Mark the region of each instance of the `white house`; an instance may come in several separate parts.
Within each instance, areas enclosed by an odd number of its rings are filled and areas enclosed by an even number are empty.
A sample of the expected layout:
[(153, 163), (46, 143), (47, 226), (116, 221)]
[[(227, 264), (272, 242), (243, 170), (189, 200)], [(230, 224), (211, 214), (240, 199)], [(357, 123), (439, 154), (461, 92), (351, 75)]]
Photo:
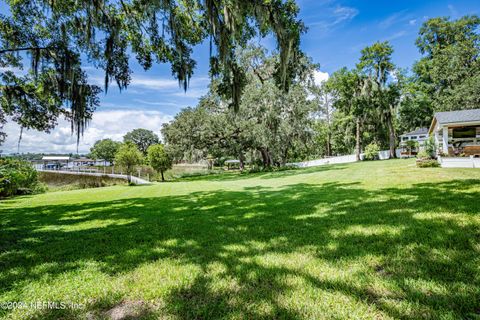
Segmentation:
[(37, 169), (59, 169), (63, 167), (68, 167), (70, 162), (71, 157), (65, 156), (43, 156), (41, 162), (36, 164)]
[(439, 155), (458, 156), (465, 156), (480, 157), (480, 109), (472, 109), (468, 110), (463, 110), (444, 112), (436, 112), (429, 130), (429, 134), (435, 136), (435, 141)]
[(407, 142), (409, 141), (413, 141), (417, 142), (419, 147), (423, 146), (424, 142), (428, 139), (429, 128), (419, 128), (415, 130), (410, 132), (408, 132), (401, 135), (400, 136), (400, 149), (401, 151), (400, 156), (402, 157), (409, 156), (413, 156), (417, 154), (418, 150), (410, 150), (407, 146)]

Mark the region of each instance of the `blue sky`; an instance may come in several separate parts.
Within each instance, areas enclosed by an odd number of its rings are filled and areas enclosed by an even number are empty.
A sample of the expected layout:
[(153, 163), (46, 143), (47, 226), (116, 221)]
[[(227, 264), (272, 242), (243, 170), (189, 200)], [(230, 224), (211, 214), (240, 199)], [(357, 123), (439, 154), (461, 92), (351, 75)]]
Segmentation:
[[(300, 7), (300, 17), (310, 30), (302, 37), (302, 49), (319, 64), (323, 77), (344, 66), (353, 67), (358, 60), (362, 48), (375, 42), (387, 40), (391, 42), (395, 50), (392, 61), (400, 67), (408, 68), (420, 57), (414, 43), (421, 25), (428, 18), (439, 16), (448, 16), (455, 19), (465, 15), (480, 14), (480, 1), (357, 1), (327, 0), (297, 0)], [(95, 141), (102, 138), (112, 138), (118, 140), (128, 131), (137, 127), (142, 127), (152, 130), (158, 134), (162, 123), (170, 121), (182, 108), (195, 105), (199, 97), (206, 92), (209, 81), (208, 76), (208, 43), (197, 47), (193, 53), (198, 64), (189, 89), (185, 94), (176, 81), (172, 79), (169, 65), (156, 65), (146, 72), (132, 59), (133, 78), (129, 88), (121, 92), (112, 84), (107, 94), (101, 94), (101, 105), (94, 117), (79, 146), (80, 152), (87, 152)], [(75, 152), (76, 148), (75, 138), (71, 136), (69, 124), (61, 120), (58, 127), (50, 135), (29, 131), (25, 132), (20, 152)], [(9, 137), (1, 148), (5, 152), (15, 152), (19, 129), (16, 125), (9, 124), (6, 129)], [(103, 86), (103, 74), (99, 71), (87, 66), (91, 81)], [(273, 37), (257, 41), (273, 49), (275, 45)]]

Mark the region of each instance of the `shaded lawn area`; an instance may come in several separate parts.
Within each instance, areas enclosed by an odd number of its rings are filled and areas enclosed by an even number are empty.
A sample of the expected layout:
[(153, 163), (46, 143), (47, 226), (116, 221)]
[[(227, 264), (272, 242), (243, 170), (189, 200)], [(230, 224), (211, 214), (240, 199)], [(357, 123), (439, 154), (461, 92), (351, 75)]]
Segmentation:
[(393, 160), (332, 166), (259, 175), (252, 178), (179, 182), (137, 187), (118, 186), (92, 190), (81, 190), (7, 200), (1, 204), (0, 265), (0, 301), (53, 301), (83, 303), (84, 307), (76, 310), (26, 309), (0, 310), (0, 315), (9, 318), (55, 319), (60, 318), (107, 318), (114, 315), (134, 318), (199, 319), (343, 319), (347, 318), (382, 319), (476, 319), (480, 317), (480, 170), (465, 169), (415, 168), (412, 161)]

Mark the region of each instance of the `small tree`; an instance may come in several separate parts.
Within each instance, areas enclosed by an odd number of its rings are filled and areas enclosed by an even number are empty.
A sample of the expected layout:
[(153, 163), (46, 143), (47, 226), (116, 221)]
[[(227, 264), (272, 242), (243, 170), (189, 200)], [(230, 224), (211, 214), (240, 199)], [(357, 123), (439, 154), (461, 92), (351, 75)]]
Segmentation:
[(105, 161), (107, 161), (111, 164), (115, 158), (115, 156), (121, 144), (120, 142), (114, 141), (110, 139), (103, 139), (95, 142), (94, 146), (90, 149), (91, 155), (97, 159), (102, 159)]
[(115, 156), (115, 162), (119, 165), (125, 168), (128, 178), (128, 182), (131, 182), (131, 176), (134, 171), (136, 165), (141, 164), (143, 159), (142, 153), (141, 153), (133, 142), (128, 141), (120, 146)]
[(431, 136), (426, 140), (425, 140), (423, 148), (430, 158), (436, 158), (436, 149), (437, 147), (433, 136)]
[(147, 151), (150, 165), (158, 172), (161, 174), (162, 181), (165, 181), (164, 176), (164, 172), (172, 167), (172, 160), (162, 144), (156, 144), (149, 147)]

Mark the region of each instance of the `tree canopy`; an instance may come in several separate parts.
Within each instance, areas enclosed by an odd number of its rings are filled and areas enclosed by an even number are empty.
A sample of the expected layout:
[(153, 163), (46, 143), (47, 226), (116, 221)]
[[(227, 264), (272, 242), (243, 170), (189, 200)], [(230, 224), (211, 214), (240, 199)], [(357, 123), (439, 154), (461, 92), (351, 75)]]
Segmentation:
[(152, 145), (159, 143), (159, 137), (153, 131), (145, 129), (139, 128), (131, 131), (126, 134), (123, 138), (124, 142), (128, 142), (128, 141), (132, 142), (137, 146), (138, 150), (142, 152), (143, 156), (147, 154), (147, 149)]
[(141, 164), (143, 160), (142, 153), (139, 151), (134, 143), (130, 141), (127, 141), (120, 146), (115, 156), (115, 164), (120, 166), (124, 168), (128, 177), (129, 183), (131, 178), (130, 177), (134, 172), (136, 166)]
[(298, 155), (306, 150), (313, 133), (310, 129), (311, 119), (310, 115), (314, 110), (314, 103), (308, 100), (309, 86), (313, 80), (312, 74), (316, 66), (308, 59), (304, 58), (299, 61), (302, 71), (293, 83), (288, 93), (284, 92), (275, 85), (274, 68), (279, 59), (278, 55), (269, 56), (263, 48), (251, 47), (237, 52), (236, 58), (246, 75), (246, 88), (237, 112), (233, 112), (219, 92), (220, 83), (213, 82), (210, 87), (210, 91), (195, 108), (188, 108), (181, 111), (170, 124), (163, 125), (162, 133), (167, 144), (177, 159), (205, 158), (209, 155), (216, 157), (232, 157), (238, 159), (242, 168), (246, 160), (255, 161), (259, 158), (264, 167), (283, 164), (289, 159), (302, 158)]
[(94, 145), (90, 150), (91, 155), (97, 159), (102, 159), (111, 163), (112, 163), (115, 158), (115, 156), (121, 144), (120, 142), (114, 141), (110, 139), (104, 139), (96, 141)]
[(172, 161), (171, 157), (167, 152), (163, 144), (156, 144), (148, 147), (147, 154), (148, 152), (148, 158), (149, 164), (153, 169), (161, 174), (162, 181), (165, 181), (164, 174), (165, 171), (172, 168)]
[[(67, 1), (26, 0), (18, 1), (7, 1), (9, 14), (0, 16), (0, 67), (4, 68), (0, 75), (1, 123), (5, 123), (7, 116), (21, 126), (48, 132), (54, 127), (59, 116), (64, 116), (70, 120), (78, 140), (98, 104), (99, 87), (90, 84), (83, 66), (86, 60), (105, 72), (104, 86), (105, 92), (113, 80), (120, 89), (125, 89), (131, 81), (131, 55), (144, 69), (148, 69), (155, 63), (170, 63), (173, 76), (186, 91), (196, 64), (192, 57), (192, 48), (204, 41), (210, 41), (210, 74), (222, 80), (218, 90), (234, 108), (238, 109), (245, 82), (245, 74), (234, 57), (235, 50), (247, 44), (252, 38), (273, 33), (277, 41), (279, 58), (275, 65), (274, 77), (278, 86), (286, 91), (298, 72), (297, 62), (301, 54), (299, 47), (301, 33), (305, 31), (303, 23), (297, 18), (298, 8), (293, 0), (177, 0), (145, 1), (137, 0)], [(11, 68), (26, 68), (24, 73), (13, 72)], [(27, 57), (32, 61), (28, 66), (24, 61)]]

